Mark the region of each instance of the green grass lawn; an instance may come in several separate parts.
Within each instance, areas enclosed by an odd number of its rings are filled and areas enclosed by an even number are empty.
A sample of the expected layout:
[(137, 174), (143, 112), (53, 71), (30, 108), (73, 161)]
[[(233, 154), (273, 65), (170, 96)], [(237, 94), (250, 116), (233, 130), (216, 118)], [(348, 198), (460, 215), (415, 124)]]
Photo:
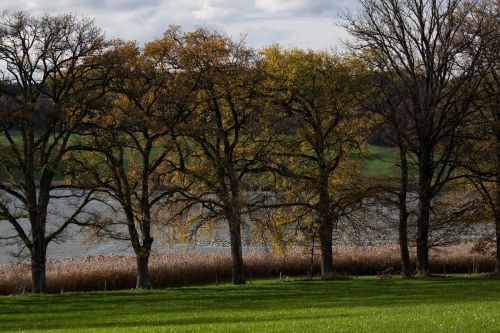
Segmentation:
[(378, 280), (372, 277), (338, 281), (288, 282), (282, 283), (272, 280), (263, 280), (244, 286), (219, 285), (147, 291), (129, 291), (54, 295), (8, 296), (0, 297), (0, 332), (500, 332), (500, 280), (456, 278), (405, 281), (401, 280)]

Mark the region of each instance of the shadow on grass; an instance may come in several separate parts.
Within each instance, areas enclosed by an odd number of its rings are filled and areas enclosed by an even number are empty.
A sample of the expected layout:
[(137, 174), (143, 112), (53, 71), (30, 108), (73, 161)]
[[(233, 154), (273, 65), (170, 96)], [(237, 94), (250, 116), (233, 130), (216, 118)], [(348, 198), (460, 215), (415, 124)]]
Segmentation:
[[(131, 291), (22, 296), (0, 297), (0, 331), (9, 330), (18, 331), (62, 329), (119, 327), (205, 325), (223, 323), (236, 323), (247, 324), (252, 322), (302, 320), (353, 316), (352, 309), (363, 307), (402, 307), (426, 304), (442, 304), (462, 302), (471, 302), (498, 301), (500, 297), (500, 280), (459, 278), (455, 279), (404, 280), (356, 280), (296, 282), (278, 283), (271, 281), (261, 284), (239, 287), (226, 285), (146, 291)], [(320, 310), (336, 310), (324, 316)]]

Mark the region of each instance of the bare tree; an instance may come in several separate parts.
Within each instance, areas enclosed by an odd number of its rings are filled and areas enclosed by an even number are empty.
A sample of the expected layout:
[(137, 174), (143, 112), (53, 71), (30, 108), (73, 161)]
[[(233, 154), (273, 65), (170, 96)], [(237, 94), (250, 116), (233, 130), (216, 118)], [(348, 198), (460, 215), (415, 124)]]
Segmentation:
[(276, 133), (274, 140), (276, 144), (270, 156), (271, 162), (268, 168), (281, 177), (277, 191), (283, 202), (274, 207), (300, 206), (314, 217), (309, 219), (317, 233), (321, 249), (321, 278), (331, 278), (334, 273), (332, 234), (339, 220), (353, 214), (359, 207), (365, 194), (366, 185), (360, 179), (360, 175), (352, 158), (353, 152), (364, 144), (371, 132), (375, 118), (362, 115), (358, 100), (364, 92), (363, 79), (366, 72), (361, 63), (351, 58), (341, 58), (325, 52), (319, 52), (296, 50), (285, 50), (278, 47), (270, 47), (264, 51), (273, 99), (273, 114), (271, 127)]
[(400, 172), (398, 180), (391, 175), (382, 179), (375, 180), (379, 185), (380, 191), (378, 195), (378, 200), (384, 204), (388, 204), (397, 208), (399, 212), (398, 217), (398, 240), (402, 265), (401, 273), (403, 278), (408, 278), (412, 276), (410, 265), (408, 226), (408, 221), (410, 214), (408, 207), (409, 197), (414, 186), (412, 181), (414, 177), (410, 177), (410, 168), (412, 165), (409, 155), (408, 150), (402, 137), (404, 134), (404, 125), (407, 121), (407, 115), (399, 100), (395, 97), (394, 86), (387, 84), (387, 78), (376, 69), (372, 69), (372, 77), (370, 81), (372, 85), (376, 88), (361, 101), (363, 108), (382, 117), (383, 120), (379, 126), (378, 131), (385, 140), (398, 149), (399, 153), (399, 160), (396, 164)]
[(72, 132), (78, 127), (94, 99), (102, 90), (101, 82), (94, 81), (91, 74), (96, 67), (94, 57), (99, 54), (105, 45), (103, 34), (91, 21), (68, 15), (32, 17), (23, 12), (4, 12), (0, 19), (0, 72), (2, 83), (0, 88), (3, 106), (0, 121), (1, 144), (0, 163), (3, 177), (0, 183), (0, 216), (11, 224), (31, 255), (32, 291), (37, 293), (46, 291), (45, 269), (47, 245), (61, 234), (70, 223), (74, 222), (86, 203), (90, 200), (90, 193), (85, 194), (83, 201), (63, 223), (55, 227), (48, 228), (47, 219), (49, 201), (65, 195), (55, 190), (68, 188), (55, 180), (62, 175), (61, 164), (72, 144)]
[(197, 77), (196, 101), (191, 114), (182, 125), (181, 136), (177, 137), (176, 143), (178, 148), (176, 159), (171, 161), (171, 167), (175, 169), (178, 175), (176, 186), (182, 189), (176, 204), (177, 217), (193, 231), (212, 221), (223, 221), (228, 224), (230, 237), (233, 275), (232, 280), (234, 284), (242, 284), (246, 283), (243, 264), (241, 232), (244, 216), (250, 209), (257, 197), (248, 192), (256, 181), (251, 175), (262, 171), (261, 157), (266, 154), (267, 141), (261, 139), (266, 129), (262, 126), (262, 111), (259, 95), (264, 76), (255, 53), (242, 42), (235, 42), (223, 34), (209, 32), (205, 29), (199, 29), (190, 33), (177, 33), (176, 39), (182, 48), (180, 61), (182, 70)]
[(350, 46), (368, 62), (387, 78), (386, 86), (395, 94), (391, 97), (397, 100), (406, 115), (407, 122), (402, 125), (400, 139), (409, 152), (418, 172), (418, 198), (419, 204), (417, 242), (417, 271), (424, 276), (429, 274), (428, 243), (432, 201), (441, 190), (446, 183), (456, 178), (456, 162), (460, 145), (460, 129), (473, 114), (472, 102), (479, 86), (476, 76), (482, 45), (473, 53), (468, 52), (472, 44), (477, 43), (480, 29), (472, 30), (466, 28), (466, 23), (471, 15), (475, 15), (471, 3), (459, 0), (362, 0), (360, 15), (346, 15), (346, 28), (357, 40)]
[[(193, 96), (194, 87), (189, 80), (181, 80), (185, 75), (178, 70), (178, 57), (175, 41), (165, 38), (147, 43), (143, 49), (132, 43), (117, 42), (113, 48), (102, 57), (104, 75), (110, 76), (101, 107), (88, 116), (81, 134), (81, 147), (77, 148), (69, 162), (71, 169), (71, 183), (93, 188), (113, 199), (119, 207), (109, 207), (119, 213), (114, 216), (98, 216), (91, 226), (98, 236), (103, 236), (130, 241), (136, 255), (137, 263), (137, 279), (136, 288), (151, 289), (148, 264), (153, 242), (152, 228), (162, 216), (162, 210), (168, 197), (173, 191), (169, 178), (171, 174), (165, 160), (174, 149), (172, 137), (175, 133), (175, 127), (188, 113), (186, 109), (186, 101)], [(117, 230), (116, 225), (125, 225), (127, 232)]]
[(478, 111), (476, 122), (468, 129), (469, 144), (464, 151), (463, 165), (473, 186), (483, 199), (486, 210), (490, 212), (495, 222), (496, 250), (496, 273), (500, 273), (500, 132), (500, 29), (500, 2), (496, 0), (483, 0), (477, 2), (475, 8), (476, 16), (472, 16), (468, 23), (471, 30), (480, 29), (481, 32), (477, 43), (471, 46), (470, 53), (476, 53), (478, 48), (483, 47), (477, 75), (481, 78), (481, 85), (475, 105)]

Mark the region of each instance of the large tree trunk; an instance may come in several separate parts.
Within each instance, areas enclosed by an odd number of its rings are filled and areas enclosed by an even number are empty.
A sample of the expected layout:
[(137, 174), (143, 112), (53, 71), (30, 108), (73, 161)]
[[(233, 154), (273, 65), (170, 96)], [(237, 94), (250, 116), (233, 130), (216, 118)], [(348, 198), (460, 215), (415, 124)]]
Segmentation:
[[(31, 260), (32, 286), (32, 293), (44, 293), (47, 291), (46, 275), (46, 258), (47, 242), (45, 233), (46, 209), (40, 211), (39, 207), (37, 207), (36, 195), (36, 189), (33, 182), (31, 182), (29, 201), (29, 210), (32, 235), (32, 242), (30, 250)], [(46, 207), (48, 203), (48, 192), (40, 190), (39, 193), (40, 207)]]
[(147, 233), (143, 239), (143, 245), (135, 249), (136, 254), (137, 270), (136, 285), (136, 289), (152, 289), (149, 273), (149, 259), (152, 247), (153, 239), (149, 234), (149, 226), (142, 231)]
[(430, 220), (430, 207), (431, 209), (430, 199), (424, 195), (420, 195), (419, 202), (419, 212), (417, 230), (417, 275), (424, 277), (428, 277), (430, 274), (429, 267), (428, 244), (428, 240)]
[[(144, 224), (148, 221), (140, 220), (141, 226), (142, 238), (137, 231), (131, 204), (125, 208), (128, 222), (127, 225), (132, 245), (136, 255), (137, 270), (136, 285), (136, 289), (151, 289), (152, 287), (150, 282), (148, 265), (153, 241), (153, 239), (150, 235), (149, 226)], [(142, 245), (141, 242), (141, 237), (142, 239)]]
[(497, 109), (496, 114), (496, 120), (495, 124), (496, 126), (495, 130), (496, 138), (495, 146), (496, 154), (496, 182), (495, 205), (494, 210), (495, 214), (496, 234), (496, 261), (495, 272), (500, 274), (500, 110)]
[(332, 245), (333, 247), (332, 234), (333, 228), (331, 223), (324, 221), (320, 227), (319, 238), (320, 238), (321, 256), (321, 278), (324, 279), (332, 278), (334, 274), (333, 258), (333, 254)]
[(408, 246), (408, 234), (407, 227), (408, 213), (400, 210), (399, 219), (399, 239), (400, 251), (402, 266), (402, 278), (411, 278), (412, 274), (411, 272), (409, 251)]
[(432, 192), (431, 188), (433, 173), (433, 167), (432, 154), (424, 151), (419, 158), (419, 189), (418, 197), (419, 201), (417, 227), (417, 274), (422, 277), (427, 277), (430, 275), (429, 266), (429, 258), (428, 254), (429, 246), (428, 241), (429, 235), (430, 219)]
[(495, 273), (500, 273), (500, 209), (498, 208), (500, 203), (500, 191), (497, 190), (497, 205), (495, 217), (496, 227), (496, 258)]
[(136, 289), (152, 289), (149, 274), (149, 268), (148, 266), (153, 240), (151, 236), (151, 208), (149, 200), (150, 199), (148, 178), (149, 162), (149, 153), (152, 148), (152, 142), (151, 140), (146, 144), (148, 145), (145, 150), (146, 154), (143, 161), (142, 191), (141, 204), (141, 215), (142, 215), (140, 227), (143, 239), (143, 244), (140, 250), (137, 254), (137, 272)]
[(46, 245), (43, 239), (39, 239), (42, 237), (37, 237), (38, 239), (35, 238), (33, 242), (33, 246), (31, 250), (31, 262), (32, 284), (32, 293), (44, 293), (47, 291), (46, 276)]
[(399, 195), (399, 238), (400, 252), (402, 264), (402, 278), (410, 278), (411, 276), (410, 260), (408, 246), (408, 230), (407, 223), (408, 219), (407, 204), (408, 178), (408, 167), (406, 151), (401, 146), (400, 149), (401, 173), (401, 189)]
[(319, 202), (318, 211), (320, 220), (319, 223), (319, 234), (321, 253), (321, 278), (324, 279), (332, 278), (334, 274), (333, 259), (333, 252), (332, 248), (333, 244), (332, 238), (333, 226), (333, 219), (330, 210), (330, 198), (328, 190), (328, 179), (326, 171), (321, 181), (322, 185), (319, 195)]
[(152, 287), (150, 280), (149, 272), (149, 268), (148, 266), (149, 262), (150, 250), (145, 249), (143, 248), (140, 254), (136, 255), (137, 268), (136, 289), (151, 289)]
[(246, 283), (244, 272), (242, 253), (241, 228), (241, 221), (239, 217), (232, 215), (228, 220), (229, 224), (230, 238), (231, 247), (232, 267), (232, 283), (236, 285), (241, 285)]

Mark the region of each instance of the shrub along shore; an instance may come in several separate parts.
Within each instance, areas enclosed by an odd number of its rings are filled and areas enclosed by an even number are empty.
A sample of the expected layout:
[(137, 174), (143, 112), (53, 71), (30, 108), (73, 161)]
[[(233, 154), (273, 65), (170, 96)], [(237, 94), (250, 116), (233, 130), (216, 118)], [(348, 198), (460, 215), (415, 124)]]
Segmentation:
[[(48, 261), (47, 270), (48, 282), (48, 291), (52, 293), (133, 289), (136, 281), (135, 258), (131, 256), (109, 255), (89, 257), (70, 258)], [(229, 251), (202, 252), (194, 250), (187, 252), (154, 253), (151, 258), (151, 279), (153, 287), (162, 288), (225, 282), (231, 279), (231, 259)], [(397, 244), (382, 246), (343, 246), (335, 248), (335, 266), (340, 276), (377, 275), (384, 278), (399, 274), (398, 270), (401, 265)], [(311, 255), (294, 249), (286, 257), (260, 251), (254, 251), (245, 255), (245, 271), (249, 279), (269, 277), (286, 280), (290, 277), (311, 278)], [(431, 272), (435, 274), (453, 274), (457, 273), (472, 274), (491, 272), (495, 264), (494, 257), (489, 253), (478, 253), (471, 242), (444, 248), (436, 248), (431, 251)], [(0, 265), (0, 294), (17, 294), (30, 292), (31, 284), (30, 265), (28, 261), (18, 263)], [(319, 256), (314, 255), (313, 265), (313, 277), (318, 276), (320, 272)]]

